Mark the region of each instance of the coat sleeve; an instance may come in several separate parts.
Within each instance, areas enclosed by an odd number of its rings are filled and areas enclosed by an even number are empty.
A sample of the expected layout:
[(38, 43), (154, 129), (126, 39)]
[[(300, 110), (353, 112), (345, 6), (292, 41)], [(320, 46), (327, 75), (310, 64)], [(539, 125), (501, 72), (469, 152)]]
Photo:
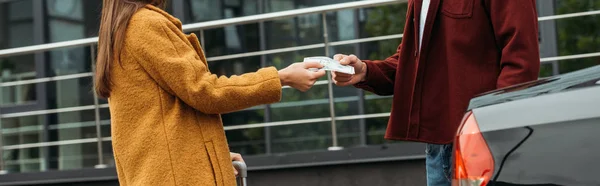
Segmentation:
[(217, 114), (231, 112), (262, 104), (266, 104), (279, 101), (281, 97), (281, 83), (276, 69), (272, 67), (261, 69), (254, 73), (248, 73), (240, 76), (218, 77), (210, 72), (206, 64), (201, 59), (189, 42), (182, 39), (183, 33), (167, 20), (147, 19), (142, 21), (130, 22), (130, 29), (133, 25), (136, 29), (128, 30), (124, 48), (126, 52), (135, 57), (137, 62), (162, 89), (177, 97), (187, 104), (203, 113), (212, 114)]
[(540, 60), (538, 38), (538, 24), (535, 0), (485, 0), (486, 5), (495, 34), (497, 45), (501, 51), (500, 65), (501, 69), (497, 82), (497, 89), (516, 84), (534, 80), (538, 78), (540, 67)]
[(393, 95), (395, 79), (396, 70), (399, 62), (399, 58), (400, 52), (401, 47), (399, 47), (395, 54), (389, 57), (384, 60), (363, 60), (367, 66), (367, 70), (366, 81), (356, 84), (355, 87), (380, 95)]

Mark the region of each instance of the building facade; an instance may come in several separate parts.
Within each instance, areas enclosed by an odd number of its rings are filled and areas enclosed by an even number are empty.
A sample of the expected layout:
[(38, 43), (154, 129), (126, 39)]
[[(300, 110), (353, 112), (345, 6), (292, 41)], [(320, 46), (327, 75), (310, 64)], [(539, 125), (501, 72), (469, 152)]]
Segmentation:
[[(0, 0), (0, 153), (0, 169), (15, 178), (24, 173), (51, 174), (62, 171), (75, 171), (93, 169), (105, 169), (112, 175), (114, 163), (110, 136), (110, 113), (106, 100), (97, 98), (92, 91), (95, 45), (77, 45), (15, 55), (10, 53), (12, 49), (62, 42), (76, 41), (97, 36), (102, 0)], [(383, 137), (391, 105), (391, 97), (376, 95), (349, 87), (329, 86), (327, 78), (323, 78), (308, 92), (303, 93), (290, 88), (284, 88), (281, 103), (264, 105), (222, 115), (231, 150), (245, 155), (249, 165), (256, 170), (269, 170), (360, 162), (376, 162), (418, 160), (423, 159), (423, 146), (414, 143), (385, 141)], [(207, 55), (211, 72), (228, 76), (251, 72), (266, 66), (281, 68), (310, 56), (332, 55), (336, 53), (355, 54), (363, 59), (383, 59), (393, 54), (401, 40), (407, 6), (404, 0), (398, 2), (310, 14), (190, 31), (202, 36), (202, 45)], [(600, 0), (538, 0), (540, 50), (542, 58), (542, 77), (560, 74), (600, 64), (600, 17), (594, 10), (600, 10)], [(318, 7), (333, 7), (359, 1), (347, 0), (170, 0), (166, 10), (188, 24)]]

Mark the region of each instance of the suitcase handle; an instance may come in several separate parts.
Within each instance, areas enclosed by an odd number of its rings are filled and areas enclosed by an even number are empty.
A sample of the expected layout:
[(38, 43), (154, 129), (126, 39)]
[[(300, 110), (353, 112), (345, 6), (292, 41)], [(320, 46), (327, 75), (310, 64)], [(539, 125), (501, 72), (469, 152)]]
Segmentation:
[(238, 161), (232, 161), (233, 165), (238, 172), (238, 176), (241, 177), (246, 178), (247, 176), (247, 166), (244, 162)]
[(247, 186), (246, 180), (247, 176), (247, 166), (244, 162), (238, 161), (233, 161), (232, 163), (234, 167), (238, 172), (238, 185), (245, 186)]

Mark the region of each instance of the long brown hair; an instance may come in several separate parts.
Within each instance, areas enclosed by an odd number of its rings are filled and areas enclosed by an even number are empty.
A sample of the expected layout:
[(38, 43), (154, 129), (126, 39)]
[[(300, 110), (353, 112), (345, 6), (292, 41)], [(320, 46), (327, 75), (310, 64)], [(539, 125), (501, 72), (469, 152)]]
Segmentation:
[(127, 25), (130, 19), (137, 10), (148, 4), (164, 8), (166, 0), (103, 0), (102, 12), (99, 33), (98, 51), (95, 78), (95, 92), (101, 97), (106, 98), (110, 97), (111, 87), (110, 73), (111, 63), (114, 60), (119, 60), (116, 57), (120, 56), (120, 53), (125, 36)]

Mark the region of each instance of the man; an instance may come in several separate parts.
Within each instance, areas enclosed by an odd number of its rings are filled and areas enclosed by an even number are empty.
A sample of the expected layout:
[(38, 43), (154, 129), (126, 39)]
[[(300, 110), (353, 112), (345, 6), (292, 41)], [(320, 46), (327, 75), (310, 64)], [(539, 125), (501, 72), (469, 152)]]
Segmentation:
[(333, 73), (333, 81), (340, 86), (354, 85), (359, 88), (381, 95), (393, 95), (392, 110), (385, 138), (392, 140), (402, 140), (423, 142), (427, 143), (426, 157), (427, 185), (451, 185), (451, 165), (452, 143), (458, 127), (471, 98), (480, 93), (520, 83), (537, 79), (540, 64), (535, 0), (409, 0), (406, 23), (402, 42), (394, 55), (384, 60), (368, 60), (362, 61), (353, 55), (348, 56), (339, 54), (333, 57), (345, 65), (352, 65), (355, 69), (356, 75)]

